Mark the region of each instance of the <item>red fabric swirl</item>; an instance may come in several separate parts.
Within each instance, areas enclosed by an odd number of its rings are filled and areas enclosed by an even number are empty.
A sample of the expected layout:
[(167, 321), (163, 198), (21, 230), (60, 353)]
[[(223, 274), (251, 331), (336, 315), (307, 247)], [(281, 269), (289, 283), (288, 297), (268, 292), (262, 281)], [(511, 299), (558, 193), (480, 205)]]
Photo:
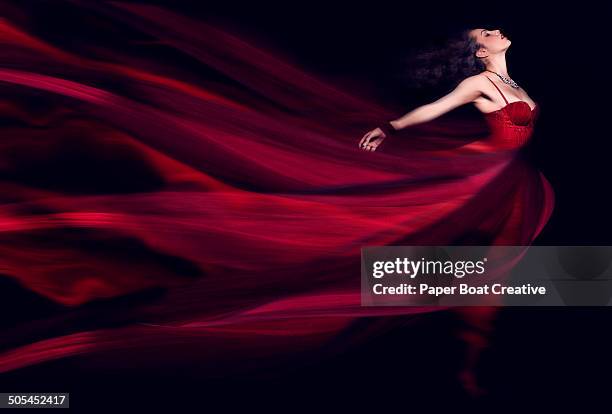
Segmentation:
[(371, 329), (352, 336), (355, 340), (398, 320), (381, 317), (426, 312), (432, 308), (361, 308), (359, 292), (360, 248), (366, 245), (407, 244), (531, 244), (548, 220), (553, 208), (553, 191), (544, 176), (524, 161), (518, 150), (531, 136), (532, 124), (514, 145), (500, 145), (499, 137), (510, 128), (506, 122), (490, 122), (490, 135), (483, 135), (478, 124), (469, 120), (445, 118), (407, 130), (371, 154), (358, 149), (357, 142), (367, 129), (398, 114), (354, 92), (340, 90), (220, 29), (156, 7), (116, 3), (94, 6), (74, 2), (77, 8), (83, 7), (149, 37), (153, 45), (187, 56), (216, 75), (197, 77), (151, 53), (129, 57), (115, 50), (68, 51), (34, 36), (10, 21), (0, 20), (0, 73), (2, 132), (0, 143), (0, 274), (75, 313), (92, 303), (112, 303), (123, 296), (161, 287), (165, 294), (138, 307), (130, 321), (113, 327), (90, 327), (71, 332), (64, 314), (6, 329), (0, 356), (0, 372), (71, 355), (124, 351), (124, 361), (143, 348), (169, 356), (167, 350), (197, 344), (180, 357), (207, 359), (223, 341), (240, 337), (241, 344), (224, 348), (222, 354), (291, 351), (335, 337), (359, 317), (381, 316)]

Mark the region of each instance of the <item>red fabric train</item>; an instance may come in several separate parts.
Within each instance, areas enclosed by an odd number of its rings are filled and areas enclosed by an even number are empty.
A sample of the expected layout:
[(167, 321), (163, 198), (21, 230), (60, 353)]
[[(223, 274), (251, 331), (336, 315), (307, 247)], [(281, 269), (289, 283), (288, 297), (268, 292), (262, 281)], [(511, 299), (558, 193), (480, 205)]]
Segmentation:
[[(61, 330), (68, 318), (62, 313), (7, 329), (1, 343), (0, 372), (71, 355), (123, 352), (124, 362), (147, 350), (171, 358), (220, 358), (216, 349), (223, 348), (222, 355), (291, 352), (329, 340), (360, 317), (379, 316), (368, 331), (359, 332), (353, 339), (430, 308), (361, 308), (359, 295), (360, 247), (367, 245), (479, 244), (530, 245), (550, 217), (555, 199), (549, 182), (521, 157), (520, 148), (529, 141), (538, 111), (514, 103), (486, 116), (490, 133), (483, 137), (471, 121), (444, 118), (407, 130), (372, 154), (358, 149), (358, 140), (369, 127), (398, 113), (334, 87), (218, 28), (155, 7), (114, 3), (86, 7), (153, 40), (140, 46), (150, 52), (136, 57), (116, 50), (84, 49), (82, 53), (65, 50), (34, 36), (12, 21), (0, 20), (0, 74), (2, 131), (0, 158), (0, 274), (74, 312), (91, 303), (110, 303), (127, 295), (162, 287), (164, 294), (126, 310), (132, 317), (114, 325)], [(202, 71), (201, 76), (155, 56), (158, 47), (190, 57)], [(170, 356), (167, 350), (173, 346), (184, 351)]]

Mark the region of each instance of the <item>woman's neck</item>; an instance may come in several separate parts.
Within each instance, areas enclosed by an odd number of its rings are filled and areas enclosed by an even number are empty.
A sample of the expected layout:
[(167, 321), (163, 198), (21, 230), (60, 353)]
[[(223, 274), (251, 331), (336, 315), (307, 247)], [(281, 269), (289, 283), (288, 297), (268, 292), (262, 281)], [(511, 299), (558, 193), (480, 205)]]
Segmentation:
[(501, 55), (491, 56), (486, 65), (486, 69), (497, 73), (503, 76), (510, 77), (507, 71), (507, 67), (506, 63), (505, 54), (499, 54)]

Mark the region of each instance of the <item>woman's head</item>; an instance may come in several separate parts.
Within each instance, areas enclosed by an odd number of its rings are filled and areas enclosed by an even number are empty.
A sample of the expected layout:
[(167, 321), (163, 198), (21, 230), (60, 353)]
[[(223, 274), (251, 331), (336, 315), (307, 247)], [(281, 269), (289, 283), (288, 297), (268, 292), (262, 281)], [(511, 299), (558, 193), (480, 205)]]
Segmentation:
[(408, 57), (407, 62), (409, 73), (408, 82), (414, 87), (436, 86), (442, 88), (452, 87), (462, 80), (485, 70), (486, 61), (490, 55), (505, 52), (511, 43), (509, 39), (498, 30), (493, 30), (478, 28), (469, 28), (453, 32), (442, 40), (431, 44), (426, 49), (417, 51)]
[(475, 52), (476, 57), (485, 60), (493, 55), (503, 53), (508, 49), (512, 42), (502, 33), (500, 29), (491, 30), (480, 28), (469, 30), (469, 37), (478, 45)]

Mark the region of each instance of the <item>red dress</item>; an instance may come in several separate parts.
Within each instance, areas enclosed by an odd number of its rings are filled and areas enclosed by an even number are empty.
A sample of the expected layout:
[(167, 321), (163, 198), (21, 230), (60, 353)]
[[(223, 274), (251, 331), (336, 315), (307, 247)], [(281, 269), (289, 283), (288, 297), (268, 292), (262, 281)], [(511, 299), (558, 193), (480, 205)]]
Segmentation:
[[(329, 340), (360, 318), (373, 315), (371, 330), (403, 321), (403, 315), (431, 311), (431, 307), (369, 308), (360, 307), (360, 247), (391, 244), (530, 244), (545, 226), (553, 208), (553, 192), (545, 177), (522, 159), (520, 149), (531, 136), (536, 116), (525, 103), (512, 103), (486, 116), (491, 133), (484, 138), (473, 135), (470, 122), (438, 120), (406, 131), (395, 141), (387, 140), (375, 154), (358, 149), (358, 140), (371, 126), (397, 115), (394, 111), (321, 81), (281, 59), (217, 28), (150, 6), (120, 3), (95, 9), (126, 23), (172, 50), (225, 77), (223, 82), (184, 75), (181, 67), (168, 67), (152, 53), (126, 63), (124, 55), (77, 53), (76, 43), (68, 51), (27, 34), (7, 21), (0, 22), (0, 87), (27, 99), (6, 97), (0, 109), (11, 122), (2, 126), (0, 165), (4, 174), (0, 204), (0, 270), (4, 276), (61, 307), (61, 313), (5, 331), (0, 372), (66, 356), (126, 352), (115, 360), (128, 363), (144, 349), (167, 362), (174, 358), (192, 360), (290, 352)], [(121, 310), (122, 319), (99, 328), (63, 326), (63, 310), (78, 314), (86, 304), (96, 301), (112, 310), (119, 299), (160, 289), (162, 295)], [(38, 101), (45, 110), (32, 110), (28, 102)], [(371, 331), (351, 335), (355, 341)], [(48, 332), (32, 339), (32, 331)]]

